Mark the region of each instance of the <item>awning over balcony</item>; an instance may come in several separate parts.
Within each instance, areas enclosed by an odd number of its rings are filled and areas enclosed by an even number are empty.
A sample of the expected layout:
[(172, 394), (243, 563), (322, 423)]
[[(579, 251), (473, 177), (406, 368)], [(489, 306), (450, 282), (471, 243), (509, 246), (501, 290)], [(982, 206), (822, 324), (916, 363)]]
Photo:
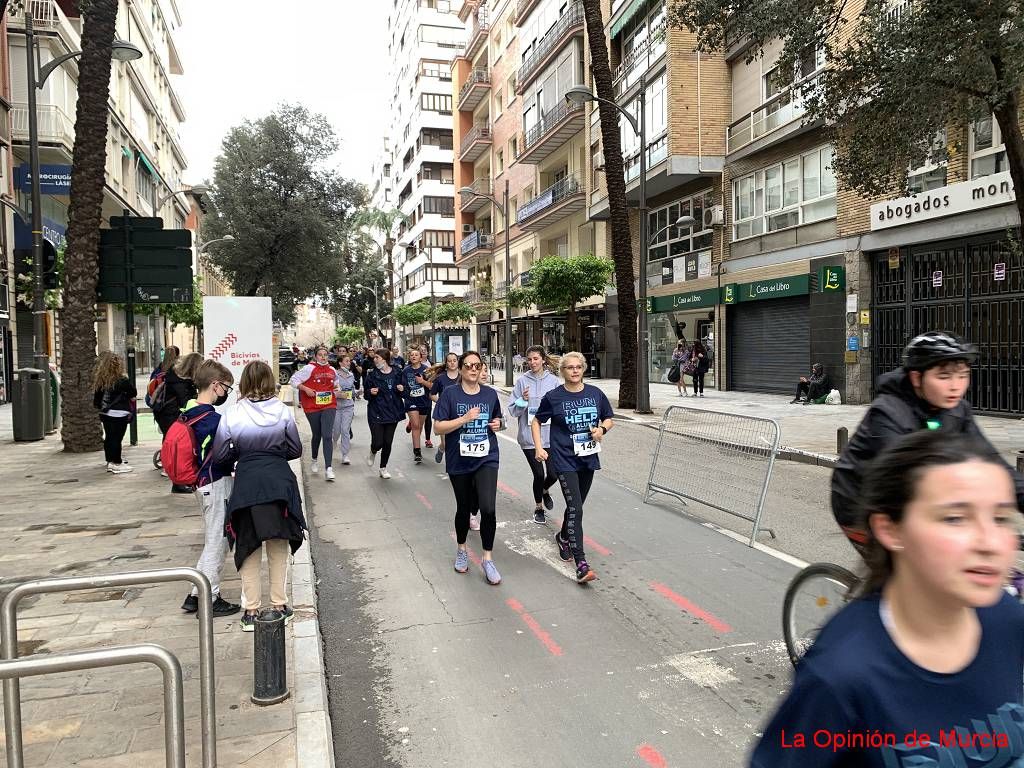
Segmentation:
[(613, 24), (610, 31), (610, 38), (614, 39), (637, 13), (641, 10), (648, 4), (649, 0), (627, 0), (626, 7)]

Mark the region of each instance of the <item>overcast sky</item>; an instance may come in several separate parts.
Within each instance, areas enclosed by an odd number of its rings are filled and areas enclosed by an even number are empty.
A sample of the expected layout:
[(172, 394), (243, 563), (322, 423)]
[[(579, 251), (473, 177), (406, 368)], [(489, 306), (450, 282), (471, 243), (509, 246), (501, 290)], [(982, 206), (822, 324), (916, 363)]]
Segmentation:
[(344, 175), (366, 183), (385, 128), (385, 101), (387, 69), (387, 3), (383, 0), (177, 0), (184, 21), (177, 40), (185, 74), (175, 80), (187, 114), (182, 136), (189, 167), (183, 179), (192, 185), (210, 177), (223, 138), (231, 127), (267, 114), (283, 101), (297, 102), (328, 117), (342, 143), (337, 165)]

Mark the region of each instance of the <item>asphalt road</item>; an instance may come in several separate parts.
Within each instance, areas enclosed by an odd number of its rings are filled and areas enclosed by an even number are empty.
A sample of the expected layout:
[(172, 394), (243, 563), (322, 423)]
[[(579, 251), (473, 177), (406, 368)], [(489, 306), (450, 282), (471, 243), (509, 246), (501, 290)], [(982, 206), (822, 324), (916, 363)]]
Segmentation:
[[(796, 569), (793, 558), (745, 546), (750, 524), (708, 508), (660, 497), (644, 505), (638, 492), (645, 483), (657, 432), (647, 427), (624, 422), (608, 436), (584, 518), (589, 560), (600, 578), (584, 588), (576, 584), (570, 566), (559, 560), (552, 538), (562, 508), (559, 497), (547, 528), (533, 524), (528, 467), (515, 441), (503, 438), (495, 558), (505, 581), (489, 587), (475, 563), (467, 576), (454, 573), (454, 504), (450, 484), (428, 450), (422, 467), (413, 465), (409, 437), (399, 428), (390, 467), (395, 478), (384, 482), (362, 462), (368, 440), (363, 403), (358, 403), (352, 467), (335, 462), (336, 483), (305, 473), (338, 766), (554, 766), (742, 766), (762, 724), (789, 683), (791, 671), (781, 638), (780, 615), (783, 591)], [(758, 540), (798, 558), (851, 561), (827, 511), (827, 470), (784, 462), (777, 465), (766, 508), (766, 521), (779, 538)], [(470, 547), (479, 556), (479, 536), (471, 531)], [(679, 456), (679, 472), (687, 472), (687, 456)]]

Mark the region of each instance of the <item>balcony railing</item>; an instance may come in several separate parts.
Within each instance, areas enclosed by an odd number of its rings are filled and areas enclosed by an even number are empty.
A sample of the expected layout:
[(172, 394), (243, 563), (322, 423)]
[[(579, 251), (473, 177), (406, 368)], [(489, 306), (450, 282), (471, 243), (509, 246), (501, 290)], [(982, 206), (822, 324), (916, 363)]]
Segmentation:
[(487, 123), (477, 123), (464, 135), (460, 147), (460, 154), (465, 154), (470, 147), (477, 142), (482, 141), (491, 141), (491, 126)]
[(627, 55), (615, 70), (613, 84), (615, 97), (620, 96), (641, 78), (666, 51), (666, 40), (667, 22), (663, 20), (658, 26), (651, 30), (649, 38), (640, 46), (636, 48)]
[(462, 239), (460, 246), (460, 254), (464, 256), (468, 255), (480, 249), (490, 249), (493, 245), (493, 235), (477, 230), (466, 237)]
[(15, 6), (16, 10), (11, 11), (9, 24), (18, 27), (24, 27), (25, 11), (25, 5), (31, 11), (33, 18), (33, 25), (36, 30), (51, 30), (59, 32), (76, 49), (80, 47), (80, 33), (73, 23), (68, 19), (55, 0), (28, 0), (24, 3)]
[(483, 96), (486, 92), (486, 88), (480, 88), (477, 86), (489, 86), (491, 81), (489, 69), (484, 68), (474, 68), (469, 74), (460, 91), (458, 102), (459, 108), (463, 109), (467, 107), (467, 98), (475, 89), (480, 97), (473, 99), (474, 102), (470, 108), (474, 108), (481, 101)]
[(804, 87), (817, 84), (821, 74), (820, 69), (777, 94), (753, 111), (731, 124), (727, 129), (727, 152), (732, 153), (760, 138), (800, 118), (805, 113), (805, 105), (798, 95)]
[(517, 209), (517, 222), (522, 222), (575, 195), (583, 193), (583, 187), (576, 175), (572, 174), (560, 179), (528, 202)]
[(474, 57), (486, 39), (490, 28), (488, 12), (486, 8), (481, 8), (474, 16), (474, 23), (464, 49), (464, 56), (470, 60)]
[(484, 176), (477, 179), (469, 185), (473, 190), (475, 194), (471, 195), (462, 195), (461, 202), (461, 210), (466, 211), (475, 211), (488, 205), (490, 201), (485, 195), (491, 195), (492, 191), (492, 184), (489, 176)]
[(554, 51), (560, 48), (567, 38), (578, 29), (582, 30), (584, 23), (584, 15), (582, 5), (577, 2), (566, 11), (537, 44), (535, 49), (517, 71), (516, 90), (520, 93), (524, 90), (533, 77), (538, 74), (542, 65)]
[[(62, 143), (72, 149), (75, 141), (74, 119), (68, 115), (59, 107), (52, 105), (39, 105), (37, 109), (38, 121), (38, 136), (40, 141), (46, 143)], [(15, 137), (28, 137), (28, 127), (29, 113), (27, 104), (21, 103), (14, 103), (11, 112), (13, 133)]]
[[(648, 143), (647, 169), (649, 170), (667, 158), (668, 152), (667, 134)], [(638, 149), (634, 154), (624, 158), (624, 170), (625, 182), (628, 184), (639, 178), (640, 153)]]
[(522, 154), (541, 141), (550, 130), (566, 118), (575, 113), (581, 113), (585, 110), (583, 104), (568, 103), (563, 100), (560, 103), (543, 115), (537, 123), (525, 132), (520, 153)]
[(540, 0), (519, 0), (515, 15), (515, 22), (517, 25), (521, 25), (526, 17), (538, 4)]

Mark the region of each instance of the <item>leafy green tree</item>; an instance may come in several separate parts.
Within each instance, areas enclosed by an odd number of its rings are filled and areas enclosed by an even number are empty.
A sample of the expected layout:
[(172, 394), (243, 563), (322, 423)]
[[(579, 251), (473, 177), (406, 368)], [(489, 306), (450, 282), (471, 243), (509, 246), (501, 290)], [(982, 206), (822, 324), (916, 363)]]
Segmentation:
[(363, 328), (357, 326), (347, 325), (342, 325), (336, 329), (333, 339), (333, 343), (345, 346), (350, 346), (365, 339), (366, 333)]
[[(407, 223), (407, 217), (398, 208), (384, 209), (372, 207), (365, 207), (358, 213), (355, 222), (355, 226), (380, 236), (383, 241), (378, 247), (383, 250), (383, 259), (388, 269), (387, 275), (392, 275), (394, 270), (393, 252), (398, 229), (403, 224)], [(391, 290), (392, 282), (389, 278), (386, 282), (388, 286), (388, 294)]]
[(436, 320), (440, 323), (453, 323), (466, 322), (472, 320), (476, 313), (473, 306), (463, 301), (453, 301), (440, 304), (437, 307), (435, 313)]
[(569, 346), (574, 349), (577, 345), (576, 326), (576, 305), (594, 295), (603, 295), (616, 268), (611, 260), (598, 257), (592, 254), (585, 254), (571, 257), (547, 256), (537, 261), (530, 267), (530, 289), (536, 304), (568, 311), (567, 322)]
[(513, 287), (508, 292), (507, 298), (512, 307), (525, 309), (537, 303), (533, 290), (527, 287)]
[(340, 247), (343, 286), (331, 293), (328, 302), (329, 311), (340, 319), (342, 323), (362, 327), (366, 336), (375, 328), (378, 308), (382, 319), (390, 312), (391, 304), (387, 301), (385, 281), (379, 258), (378, 247), (369, 236), (354, 224)]
[[(888, 0), (869, 0), (856, 7), (845, 0), (770, 0), (754, 3), (731, 0), (671, 0), (670, 22), (696, 31), (702, 50), (722, 50), (734, 41), (746, 41), (748, 62), (762, 55), (769, 42), (783, 41), (778, 71), (793, 74), (780, 78), (779, 87), (795, 80), (793, 99), (806, 102), (805, 123), (821, 119), (838, 146), (833, 169), (846, 185), (872, 197), (905, 187), (908, 169), (945, 158), (950, 150), (961, 151), (965, 125), (994, 115), (1005, 144), (1007, 166), (1017, 192), (1016, 206), (1024, 222), (1024, 138), (1021, 131), (1021, 98), (1024, 85), (1024, 8), (1018, 0), (994, 0), (984, 3), (943, 0), (892, 2)], [(800, 80), (798, 76), (813, 61), (817, 51), (828, 65), (821, 77)], [(935, 141), (946, 129), (957, 132), (951, 141)]]
[(231, 129), (223, 142), (222, 151), (215, 164), (210, 215), (203, 224), (210, 240), (230, 234), (235, 238), (232, 247), (210, 252), (209, 259), (219, 268), (237, 295), (272, 297), (275, 319), (288, 320), (297, 304), (312, 296), (327, 297), (343, 288), (345, 275), (338, 254), (365, 198), (365, 187), (338, 175), (327, 163), (338, 149), (338, 142), (327, 119), (298, 105), (284, 104), (271, 114)]
[(392, 313), (397, 323), (403, 326), (411, 326), (421, 324), (430, 319), (430, 304), (426, 301), (422, 300), (406, 305), (398, 305), (393, 308)]

